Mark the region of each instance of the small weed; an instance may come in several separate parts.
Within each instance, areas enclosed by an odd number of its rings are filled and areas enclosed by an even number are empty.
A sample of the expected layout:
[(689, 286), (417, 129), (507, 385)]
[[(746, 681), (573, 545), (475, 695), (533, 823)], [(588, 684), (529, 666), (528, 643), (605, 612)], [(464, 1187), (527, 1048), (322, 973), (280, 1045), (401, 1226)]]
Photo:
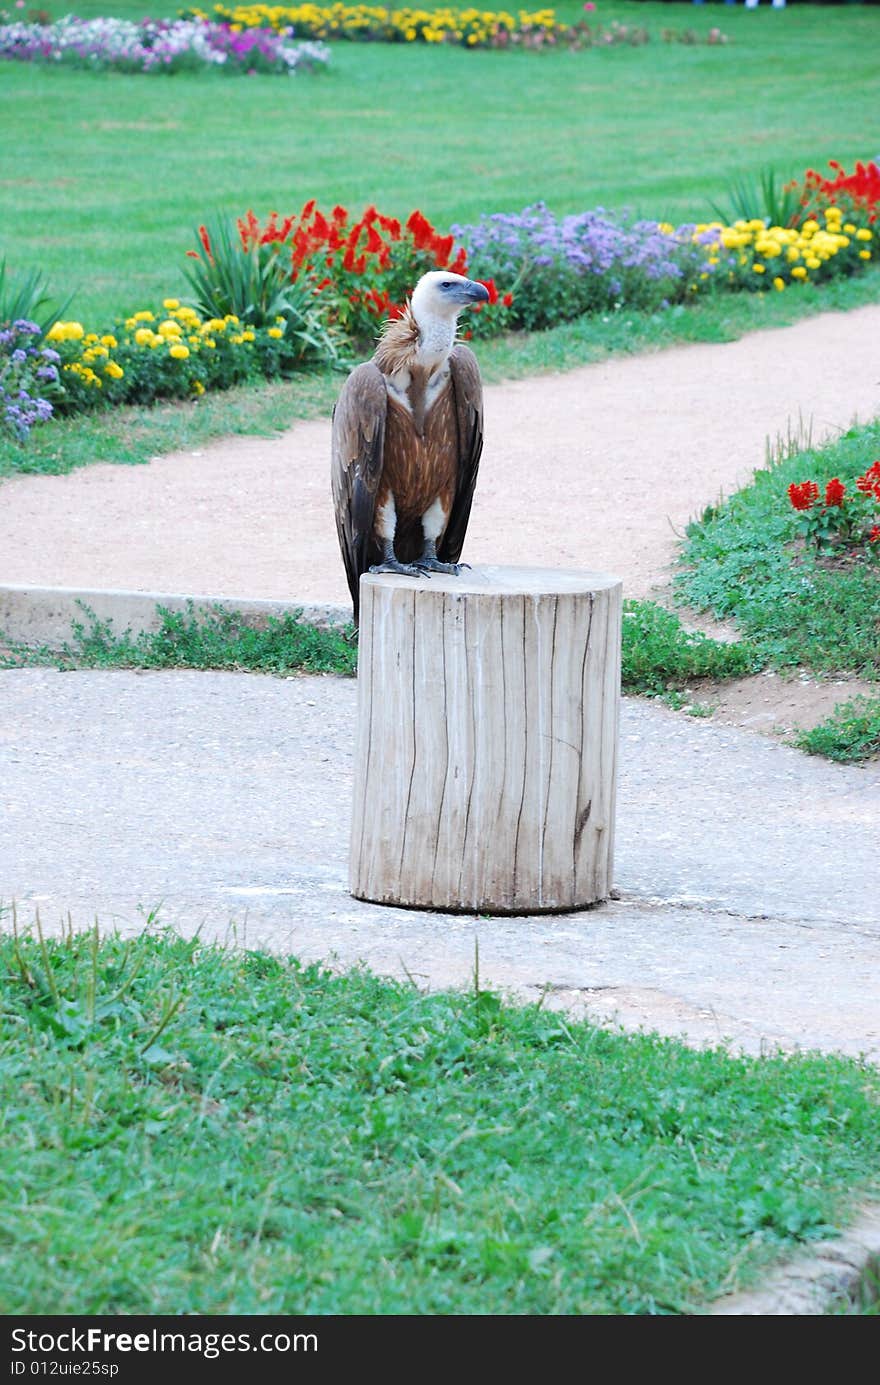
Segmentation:
[(821, 755), (839, 762), (863, 761), (880, 754), (880, 698), (860, 697), (837, 706), (831, 716), (814, 728), (799, 734), (793, 743), (800, 749), (812, 754)]

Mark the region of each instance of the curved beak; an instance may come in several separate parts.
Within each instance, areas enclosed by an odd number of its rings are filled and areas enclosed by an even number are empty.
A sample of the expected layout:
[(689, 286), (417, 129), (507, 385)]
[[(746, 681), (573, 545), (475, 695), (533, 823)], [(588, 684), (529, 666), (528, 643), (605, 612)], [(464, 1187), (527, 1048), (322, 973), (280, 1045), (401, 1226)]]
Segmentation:
[(468, 280), (459, 287), (459, 291), (463, 305), (489, 301), (490, 294), (483, 284), (475, 281)]

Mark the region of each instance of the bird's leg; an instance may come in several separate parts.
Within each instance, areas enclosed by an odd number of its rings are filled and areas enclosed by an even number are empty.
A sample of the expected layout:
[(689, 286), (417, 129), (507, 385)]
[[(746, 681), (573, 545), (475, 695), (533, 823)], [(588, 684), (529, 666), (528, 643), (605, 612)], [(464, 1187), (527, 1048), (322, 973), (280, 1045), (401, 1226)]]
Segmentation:
[(367, 570), (372, 573), (393, 573), (411, 576), (420, 576), (424, 575), (420, 566), (401, 563), (394, 554), (393, 540), (383, 539), (383, 561), (379, 564), (373, 565)]
[(396, 529), (396, 509), (393, 496), (389, 495), (387, 501), (377, 509), (376, 522), (376, 535), (381, 542), (383, 555), (382, 562), (368, 568), (371, 573), (392, 573), (410, 576), (419, 576), (423, 575), (420, 569), (413, 565), (403, 564), (397, 560), (394, 550), (394, 540)]
[(447, 515), (439, 496), (421, 518), (424, 536), (424, 544), (421, 556), (413, 564), (422, 573), (438, 572), (458, 575), (467, 564), (445, 563), (437, 559), (436, 542), (445, 529)]

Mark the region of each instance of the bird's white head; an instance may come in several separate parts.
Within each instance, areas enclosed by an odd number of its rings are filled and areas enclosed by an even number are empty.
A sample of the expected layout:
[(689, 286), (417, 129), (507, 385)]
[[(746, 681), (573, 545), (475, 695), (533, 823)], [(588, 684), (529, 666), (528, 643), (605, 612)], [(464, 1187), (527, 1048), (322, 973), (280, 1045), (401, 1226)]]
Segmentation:
[(484, 285), (460, 275), (440, 270), (427, 273), (419, 280), (412, 294), (411, 303), (412, 311), (419, 325), (430, 318), (455, 319), (463, 308), (488, 300), (489, 294)]
[(465, 307), (488, 301), (490, 295), (484, 285), (460, 275), (441, 270), (427, 273), (418, 282), (413, 292), (410, 305), (411, 311), (419, 330), (419, 356), (423, 363), (432, 368), (444, 360), (454, 343), (458, 315)]

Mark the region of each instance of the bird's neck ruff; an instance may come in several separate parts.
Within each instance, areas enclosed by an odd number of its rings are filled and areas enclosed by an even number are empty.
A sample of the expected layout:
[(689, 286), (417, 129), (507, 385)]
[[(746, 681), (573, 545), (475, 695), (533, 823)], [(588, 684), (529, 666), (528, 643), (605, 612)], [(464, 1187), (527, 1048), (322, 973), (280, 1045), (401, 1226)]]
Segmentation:
[(402, 317), (386, 322), (373, 359), (380, 371), (387, 376), (420, 368), (431, 373), (444, 364), (455, 343), (457, 322), (456, 318), (432, 317), (420, 325), (412, 312), (411, 303), (407, 301)]

